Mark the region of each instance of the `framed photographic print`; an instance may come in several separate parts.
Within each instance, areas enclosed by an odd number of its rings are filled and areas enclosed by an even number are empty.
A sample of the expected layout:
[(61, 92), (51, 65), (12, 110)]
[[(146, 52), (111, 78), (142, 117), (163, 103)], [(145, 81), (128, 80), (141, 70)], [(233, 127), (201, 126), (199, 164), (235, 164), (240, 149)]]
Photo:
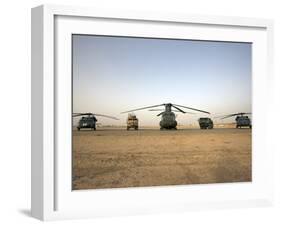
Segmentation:
[(85, 8), (45, 5), (32, 9), (32, 216), (44, 220), (137, 214), (193, 210), (200, 209), (270, 205), (272, 201), (272, 154), (266, 139), (267, 128), (266, 119), (272, 81), (272, 21), (260, 19), (172, 14), (158, 14), (146, 12), (127, 12), (98, 10)]

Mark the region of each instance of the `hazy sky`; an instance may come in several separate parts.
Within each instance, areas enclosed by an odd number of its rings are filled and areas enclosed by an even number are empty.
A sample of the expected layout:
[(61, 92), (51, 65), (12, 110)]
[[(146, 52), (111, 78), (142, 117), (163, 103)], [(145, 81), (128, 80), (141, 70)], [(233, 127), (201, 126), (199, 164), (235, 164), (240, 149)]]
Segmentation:
[[(121, 121), (116, 121), (99, 117), (99, 122), (106, 124), (125, 124), (127, 114), (120, 114), (120, 112), (136, 108), (164, 103), (174, 103), (201, 109), (213, 113), (210, 117), (239, 112), (251, 112), (251, 44), (247, 43), (214, 42), (206, 41), (175, 40), (159, 39), (77, 35), (73, 35), (73, 112), (89, 112), (112, 115), (118, 117)], [(157, 112), (143, 110), (135, 112), (140, 121), (140, 125), (158, 125), (161, 118), (156, 116)], [(199, 113), (194, 115), (177, 113), (177, 120), (179, 124), (197, 123), (197, 118), (208, 115)], [(233, 119), (224, 120), (224, 122), (235, 121)]]

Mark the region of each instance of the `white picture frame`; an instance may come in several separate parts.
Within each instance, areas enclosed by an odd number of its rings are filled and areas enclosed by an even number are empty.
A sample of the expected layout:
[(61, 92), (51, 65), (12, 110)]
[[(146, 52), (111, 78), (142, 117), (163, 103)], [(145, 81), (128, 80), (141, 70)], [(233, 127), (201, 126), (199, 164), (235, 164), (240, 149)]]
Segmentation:
[[(147, 12), (115, 11), (65, 6), (44, 5), (32, 9), (32, 187), (31, 213), (33, 217), (43, 220), (49, 220), (137, 214), (163, 212), (182, 211), (198, 209), (246, 207), (272, 205), (273, 199), (272, 153), (266, 140), (267, 124), (267, 109), (261, 106), (268, 105), (272, 83), (273, 31), (273, 24), (271, 20), (247, 18), (171, 14)], [(71, 96), (69, 92), (71, 83), (69, 61), (71, 53), (70, 38), (71, 33), (91, 33), (107, 35), (122, 35), (148, 37), (161, 37), (229, 41), (245, 41), (253, 43), (253, 143), (253, 181), (249, 183), (236, 183), (172, 186), (140, 188), (75, 191), (71, 191), (71, 156), (69, 148), (70, 136), (69, 121), (63, 120), (63, 116), (68, 113)], [(190, 32), (184, 33), (188, 28)]]

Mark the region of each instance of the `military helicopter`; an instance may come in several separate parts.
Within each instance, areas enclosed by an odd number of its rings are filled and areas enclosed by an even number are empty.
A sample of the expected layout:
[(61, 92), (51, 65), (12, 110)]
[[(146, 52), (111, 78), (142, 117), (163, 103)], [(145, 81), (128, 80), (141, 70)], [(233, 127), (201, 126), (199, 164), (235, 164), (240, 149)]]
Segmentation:
[(236, 128), (238, 128), (247, 127), (252, 128), (251, 121), (251, 120), (247, 115), (251, 114), (252, 113), (248, 113), (240, 112), (241, 113), (236, 113), (227, 115), (222, 117), (221, 119), (223, 119), (231, 117), (236, 116), (235, 120), (236, 122)]
[(119, 120), (118, 118), (111, 116), (99, 114), (91, 113), (73, 113), (72, 117), (78, 117), (82, 116), (82, 117), (79, 121), (77, 128), (78, 132), (81, 128), (89, 128), (95, 130), (96, 130), (96, 122), (98, 121), (95, 116), (102, 117), (111, 118), (109, 119)]
[[(185, 108), (190, 110), (197, 111), (205, 113), (210, 114), (209, 112), (193, 108), (175, 104), (169, 103), (166, 103), (162, 104), (151, 106), (135, 109), (123, 112), (121, 112), (121, 114), (141, 110), (152, 108), (156, 108), (162, 106), (166, 107), (165, 108), (161, 113), (157, 114), (157, 116), (162, 116), (162, 118), (160, 122), (160, 128), (161, 130), (166, 129), (177, 129), (177, 123), (175, 113), (172, 111), (177, 111), (185, 114), (186, 112), (181, 109), (181, 108)], [(153, 110), (157, 110), (158, 112), (158, 109), (150, 109)]]

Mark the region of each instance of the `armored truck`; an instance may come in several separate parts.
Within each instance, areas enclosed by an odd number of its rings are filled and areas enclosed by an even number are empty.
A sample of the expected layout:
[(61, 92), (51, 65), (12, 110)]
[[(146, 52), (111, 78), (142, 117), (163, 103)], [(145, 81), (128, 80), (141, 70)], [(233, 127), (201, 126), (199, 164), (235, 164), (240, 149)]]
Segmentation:
[(213, 121), (209, 118), (205, 117), (207, 118), (199, 118), (198, 120), (200, 128), (201, 129), (213, 129)]
[(138, 120), (135, 114), (131, 113), (129, 113), (127, 119), (127, 129), (128, 131), (131, 127), (132, 128), (136, 130), (138, 130)]

